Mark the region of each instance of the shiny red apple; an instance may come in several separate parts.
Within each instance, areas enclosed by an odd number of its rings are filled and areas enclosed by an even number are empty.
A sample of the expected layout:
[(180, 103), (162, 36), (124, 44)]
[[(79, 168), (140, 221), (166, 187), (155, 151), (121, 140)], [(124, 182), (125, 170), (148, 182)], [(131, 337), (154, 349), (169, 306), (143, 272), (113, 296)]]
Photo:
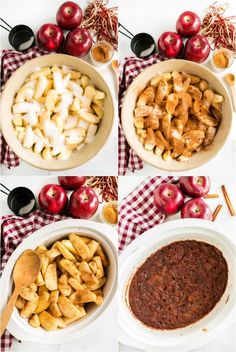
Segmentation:
[(201, 63), (205, 61), (208, 57), (210, 53), (210, 45), (206, 37), (200, 34), (198, 34), (188, 39), (185, 45), (185, 49), (184, 54), (185, 59), (199, 63)]
[(62, 47), (64, 40), (63, 32), (61, 28), (55, 24), (47, 23), (40, 27), (37, 33), (37, 40), (40, 46), (48, 51), (57, 51)]
[(206, 176), (186, 176), (184, 177), (180, 177), (179, 180), (179, 185), (181, 189), (184, 193), (190, 197), (202, 197), (209, 193), (210, 187), (210, 178)]
[(92, 45), (92, 38), (89, 31), (87, 29), (83, 28), (78, 28), (69, 32), (66, 38), (65, 44), (65, 48), (64, 48), (66, 53), (77, 57), (82, 57), (88, 54)]
[(158, 186), (156, 190), (154, 192), (154, 200), (155, 204), (161, 211), (167, 215), (171, 215), (175, 214), (180, 210), (184, 203), (184, 196), (182, 192), (177, 185), (170, 183), (166, 183)]
[(185, 203), (181, 210), (181, 218), (195, 218), (208, 220), (212, 220), (212, 212), (210, 208), (206, 202), (201, 198), (196, 198), (190, 200)]
[(77, 28), (80, 24), (82, 20), (83, 14), (82, 10), (79, 5), (74, 2), (70, 1), (67, 1), (60, 6), (57, 12), (56, 19), (58, 24), (61, 28), (69, 30)]
[(41, 190), (38, 196), (38, 202), (41, 209), (52, 214), (59, 214), (63, 211), (66, 206), (68, 200), (67, 195), (64, 189), (60, 186), (56, 184), (46, 184)]
[(71, 196), (69, 206), (69, 211), (72, 216), (76, 218), (87, 219), (88, 219), (93, 216), (96, 212), (99, 204), (99, 201), (97, 196), (94, 190), (90, 187), (81, 187), (74, 191)]
[(184, 11), (179, 17), (176, 24), (176, 29), (178, 33), (182, 36), (187, 37), (195, 35), (200, 31), (201, 25), (201, 21), (199, 16), (195, 13), (191, 11)]
[(159, 38), (157, 44), (159, 52), (164, 56), (168, 58), (176, 58), (179, 54), (180, 56), (183, 46), (183, 41), (181, 37), (178, 33), (172, 32), (164, 32)]
[(62, 187), (69, 190), (73, 190), (78, 188), (85, 184), (86, 178), (86, 176), (59, 176), (58, 179), (59, 182)]

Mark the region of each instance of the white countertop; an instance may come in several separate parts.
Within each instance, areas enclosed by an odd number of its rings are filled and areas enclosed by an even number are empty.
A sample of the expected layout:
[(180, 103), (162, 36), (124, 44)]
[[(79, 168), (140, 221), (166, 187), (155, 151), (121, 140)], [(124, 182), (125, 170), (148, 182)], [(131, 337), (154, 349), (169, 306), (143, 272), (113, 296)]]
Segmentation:
[[(196, 12), (202, 19), (208, 6), (214, 2), (213, 0), (198, 1), (192, 0), (157, 0), (134, 0), (136, 1), (119, 0), (119, 22), (130, 31), (134, 35), (141, 32), (147, 32), (153, 36), (156, 41), (163, 31), (175, 31), (175, 24), (178, 17), (183, 11), (190, 10)], [(184, 174), (193, 175), (206, 175), (211, 174), (213, 170), (215, 174), (220, 173), (225, 176), (233, 172), (236, 168), (236, 115), (234, 112), (234, 119), (231, 134), (226, 144), (216, 157), (207, 164)], [(119, 58), (121, 59), (127, 56), (134, 56), (130, 48), (130, 39), (120, 34), (119, 37)], [(155, 168), (144, 162), (144, 169), (135, 171), (135, 175), (166, 175), (166, 172)], [(226, 16), (236, 15), (236, 2), (232, 0), (225, 1), (230, 4), (230, 8), (226, 11)], [(228, 71), (236, 73), (236, 61)], [(226, 69), (223, 73), (218, 74), (218, 78), (223, 78), (227, 71)], [(210, 68), (209, 60), (203, 64)], [(133, 174), (129, 169), (127, 175)], [(170, 172), (170, 175), (175, 174)]]
[[(87, 351), (98, 352), (114, 352), (118, 351), (117, 332), (117, 318), (116, 305), (115, 301), (105, 314), (102, 320), (99, 329), (94, 330), (88, 335), (72, 342), (68, 342), (67, 344), (59, 345), (35, 344), (37, 343), (23, 342), (20, 343), (14, 340), (11, 351), (31, 352), (36, 351), (43, 352), (47, 351), (54, 352), (77, 351), (83, 352)], [(10, 190), (16, 187), (23, 186), (30, 188), (37, 198), (37, 196), (42, 186), (48, 183), (57, 183), (58, 185), (57, 177), (47, 176), (24, 176), (26, 177), (13, 176), (9, 177), (5, 176), (1, 176), (1, 182)], [(0, 203), (1, 215), (12, 214), (7, 205), (7, 196), (0, 191)], [(100, 211), (102, 204), (95, 215), (90, 219), (96, 221), (100, 221)]]
[[(40, 26), (45, 23), (56, 23), (55, 17), (57, 10), (64, 0), (20, 0), (1, 0), (1, 17), (12, 26), (19, 24), (25, 24), (32, 28), (36, 34)], [(117, 175), (117, 112), (116, 110), (115, 115), (113, 128), (110, 136), (106, 144), (98, 154), (91, 160), (85, 164), (77, 168), (72, 169), (63, 172), (64, 175), (68, 174), (103, 175)], [(46, 171), (36, 168), (22, 161), (21, 160), (20, 166), (9, 169), (5, 165), (1, 165), (1, 170), (3, 175), (27, 175), (31, 174), (38, 175), (57, 175), (60, 173)], [(114, 101), (114, 105), (117, 106), (117, 92), (115, 76), (110, 65), (108, 67), (96, 68), (103, 77), (110, 88)], [(6, 49), (13, 49), (8, 42), (8, 32), (7, 32), (1, 28), (1, 41), (0, 46), (1, 50)], [(88, 1), (84, 0), (80, 0), (79, 5), (84, 9)], [(109, 0), (110, 6), (116, 6), (117, 2), (116, 0)]]
[[(220, 198), (216, 199), (208, 199), (206, 200), (213, 211), (218, 204), (223, 204), (223, 207), (217, 218), (217, 222), (225, 226), (231, 233), (231, 240), (236, 244), (235, 227), (236, 229), (236, 217), (229, 216), (230, 215), (220, 188), (221, 185), (225, 184), (228, 192), (230, 196), (232, 203), (236, 209), (236, 189), (235, 184), (236, 178), (232, 176), (227, 178), (219, 174), (211, 177), (211, 187), (210, 192), (211, 194), (216, 193), (220, 195)], [(217, 338), (203, 346), (197, 349), (191, 351), (192, 352), (236, 352), (236, 337), (235, 333), (236, 329), (236, 320), (233, 325), (232, 325)], [(140, 184), (147, 176), (120, 176), (118, 185), (119, 189), (119, 202)], [(144, 350), (139, 349), (126, 345), (120, 344), (120, 351), (125, 352), (136, 352), (140, 351), (144, 352)], [(180, 217), (178, 213), (175, 215), (170, 217), (166, 220), (171, 221)], [(157, 352), (163, 352), (159, 348)], [(191, 352), (189, 351), (181, 351), (184, 352)]]

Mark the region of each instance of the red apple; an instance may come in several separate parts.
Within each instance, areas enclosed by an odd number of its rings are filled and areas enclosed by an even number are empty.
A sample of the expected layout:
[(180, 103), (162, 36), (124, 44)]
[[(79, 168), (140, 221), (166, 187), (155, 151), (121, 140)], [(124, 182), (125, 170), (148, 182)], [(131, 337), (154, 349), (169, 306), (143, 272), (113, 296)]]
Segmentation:
[(200, 17), (195, 13), (191, 11), (184, 11), (179, 17), (176, 24), (176, 29), (178, 33), (182, 36), (187, 37), (195, 35), (200, 31), (201, 23)]
[(90, 187), (81, 187), (74, 191), (71, 196), (69, 206), (69, 210), (71, 215), (76, 218), (87, 219), (88, 219), (96, 213), (99, 203), (98, 197), (97, 196), (94, 190)]
[(185, 203), (181, 210), (181, 218), (195, 218), (208, 220), (212, 220), (212, 212), (210, 208), (206, 202), (201, 198), (196, 198), (190, 200)]
[(184, 193), (190, 197), (202, 197), (206, 195), (209, 192), (210, 188), (210, 178), (206, 176), (187, 176), (185, 177), (180, 177), (179, 180), (179, 185), (181, 189)]
[(84, 28), (78, 28), (69, 32), (66, 38), (65, 45), (65, 52), (68, 54), (79, 57), (82, 57), (88, 54), (92, 45), (92, 38), (88, 30)]
[(61, 48), (64, 41), (64, 37), (61, 28), (54, 24), (49, 23), (45, 23), (47, 24), (42, 25), (38, 31), (37, 34), (37, 40), (40, 46), (47, 50), (48, 51), (57, 51)]
[(63, 211), (66, 206), (68, 200), (67, 195), (64, 189), (60, 186), (56, 184), (46, 184), (41, 190), (39, 194), (38, 199), (39, 205), (41, 209), (52, 214), (59, 214)]
[(60, 6), (57, 12), (56, 19), (58, 24), (61, 28), (69, 30), (77, 28), (80, 24), (82, 20), (83, 14), (82, 10), (79, 5), (74, 2), (70, 1), (67, 1)]
[(188, 39), (185, 45), (185, 49), (184, 53), (185, 59), (199, 63), (201, 63), (205, 61), (208, 57), (210, 53), (210, 45), (206, 37), (200, 34), (198, 34)]
[(167, 215), (171, 215), (175, 214), (180, 210), (184, 203), (184, 196), (182, 192), (178, 187), (177, 185), (170, 183), (166, 183), (158, 186), (156, 190), (154, 192), (154, 200), (155, 204), (161, 211)]
[(183, 46), (183, 41), (181, 37), (178, 33), (172, 32), (164, 32), (159, 38), (157, 43), (158, 47), (159, 50), (161, 54), (168, 58), (176, 58), (179, 54), (180, 56)]
[(59, 176), (58, 179), (59, 182), (62, 187), (69, 190), (73, 190), (78, 188), (82, 186), (85, 182), (86, 180), (86, 176)]

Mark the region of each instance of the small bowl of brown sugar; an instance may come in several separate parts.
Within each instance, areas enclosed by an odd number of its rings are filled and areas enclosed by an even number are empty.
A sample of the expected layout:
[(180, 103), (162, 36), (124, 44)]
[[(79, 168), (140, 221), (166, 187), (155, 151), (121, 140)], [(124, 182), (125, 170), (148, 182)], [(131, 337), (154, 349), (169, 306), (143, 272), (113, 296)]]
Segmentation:
[(114, 54), (114, 49), (111, 44), (105, 41), (99, 41), (95, 44), (94, 44), (90, 52), (90, 56), (92, 61), (96, 66), (100, 66), (106, 64), (111, 61), (112, 58)]

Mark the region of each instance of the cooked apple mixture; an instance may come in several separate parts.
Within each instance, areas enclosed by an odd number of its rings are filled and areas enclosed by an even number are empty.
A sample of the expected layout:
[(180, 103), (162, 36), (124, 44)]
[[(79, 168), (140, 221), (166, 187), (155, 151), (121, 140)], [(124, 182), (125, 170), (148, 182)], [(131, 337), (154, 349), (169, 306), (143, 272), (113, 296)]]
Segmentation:
[(174, 71), (155, 76), (141, 93), (138, 97), (134, 113), (134, 123), (139, 141), (143, 144), (144, 148), (160, 156), (165, 160), (170, 160), (174, 159), (180, 162), (186, 161), (194, 154), (209, 147), (213, 141), (222, 119), (222, 107), (223, 97), (212, 90), (207, 81), (197, 76), (183, 72), (179, 73)]
[(67, 238), (56, 242), (49, 249), (43, 245), (39, 246), (35, 250), (40, 257), (41, 261), (40, 271), (36, 281), (29, 286), (25, 287), (17, 299), (15, 306), (19, 309), (21, 317), (28, 319), (29, 324), (36, 328), (40, 327), (49, 331), (64, 328), (70, 324), (78, 321), (86, 316), (88, 307), (94, 304), (99, 307), (103, 302), (103, 288), (106, 283), (106, 270), (109, 265), (109, 260), (100, 243), (96, 241), (84, 234), (78, 234), (70, 233)]
[(144, 324), (152, 328), (160, 330), (169, 330), (182, 328), (195, 323), (210, 313), (220, 300), (226, 288), (228, 280), (228, 268), (227, 263), (221, 251), (214, 246), (204, 242), (193, 240), (184, 240), (171, 243), (158, 250), (153, 254), (138, 268), (131, 280), (128, 293), (129, 305), (134, 316)]
[(79, 150), (86, 144), (92, 142), (104, 113), (104, 106), (105, 93), (95, 88), (89, 77), (80, 73), (81, 72), (65, 67), (52, 66), (54, 67), (43, 67), (30, 74), (26, 79), (24, 83), (15, 96), (14, 103), (12, 107), (13, 117), (12, 121), (15, 128), (16, 135), (24, 147), (32, 150), (36, 153), (41, 155), (43, 159), (48, 160), (54, 158), (62, 160), (68, 158), (73, 150)]

